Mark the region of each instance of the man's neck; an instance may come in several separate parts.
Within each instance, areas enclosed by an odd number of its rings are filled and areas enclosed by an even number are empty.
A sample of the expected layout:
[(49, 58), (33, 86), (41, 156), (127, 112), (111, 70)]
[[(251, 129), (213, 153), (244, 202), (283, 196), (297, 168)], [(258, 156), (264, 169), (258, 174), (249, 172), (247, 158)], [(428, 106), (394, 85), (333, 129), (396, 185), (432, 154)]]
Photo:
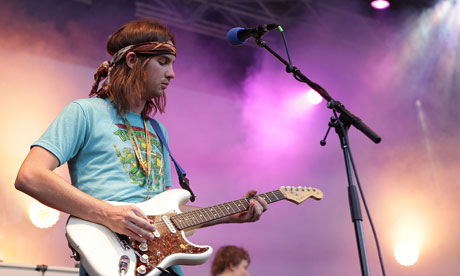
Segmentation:
[(134, 106), (130, 107), (129, 111), (133, 113), (140, 114), (141, 114), (145, 106), (146, 102), (145, 100), (142, 100), (134, 102)]

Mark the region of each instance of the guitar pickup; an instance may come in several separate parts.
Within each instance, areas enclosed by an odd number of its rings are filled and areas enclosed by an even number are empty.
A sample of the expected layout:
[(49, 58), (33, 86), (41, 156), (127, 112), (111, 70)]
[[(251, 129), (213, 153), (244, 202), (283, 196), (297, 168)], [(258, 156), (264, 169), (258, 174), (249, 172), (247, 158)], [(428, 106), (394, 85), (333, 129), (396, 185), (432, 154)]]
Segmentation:
[(160, 234), (157, 229), (153, 232), (153, 234), (156, 238), (160, 238)]
[(162, 218), (163, 221), (166, 225), (170, 231), (170, 232), (175, 234), (176, 233), (176, 229), (174, 227), (171, 223), (168, 217), (163, 215)]

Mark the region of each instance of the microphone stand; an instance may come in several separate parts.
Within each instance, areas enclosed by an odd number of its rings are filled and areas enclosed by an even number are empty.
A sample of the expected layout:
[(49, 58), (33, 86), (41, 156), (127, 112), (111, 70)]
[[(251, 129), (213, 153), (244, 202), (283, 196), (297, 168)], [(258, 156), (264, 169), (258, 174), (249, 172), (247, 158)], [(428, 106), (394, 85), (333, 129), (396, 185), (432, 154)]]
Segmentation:
[[(319, 85), (313, 82), (300, 72), (300, 70), (286, 61), (274, 51), (262, 40), (260, 36), (255, 36), (257, 45), (268, 51), (285, 65), (287, 73), (292, 73), (295, 79), (307, 84), (324, 98), (327, 102), (327, 107), (332, 110), (334, 114), (329, 123), (329, 127), (327, 131), (326, 136), (321, 142), (322, 147), (326, 144), (325, 140), (329, 132), (330, 128), (334, 128), (339, 137), (344, 155), (346, 169), (348, 182), (348, 196), (351, 215), (354, 226), (360, 260), (362, 275), (366, 276), (370, 275), (363, 232), (362, 221), (362, 217), (357, 189), (354, 180), (353, 170), (355, 169), (352, 159), (348, 138), (348, 131), (351, 125), (359, 130), (375, 143), (379, 143), (382, 139), (360, 119), (344, 107), (342, 103), (333, 99), (326, 90)], [(336, 116), (338, 112), (341, 116)]]

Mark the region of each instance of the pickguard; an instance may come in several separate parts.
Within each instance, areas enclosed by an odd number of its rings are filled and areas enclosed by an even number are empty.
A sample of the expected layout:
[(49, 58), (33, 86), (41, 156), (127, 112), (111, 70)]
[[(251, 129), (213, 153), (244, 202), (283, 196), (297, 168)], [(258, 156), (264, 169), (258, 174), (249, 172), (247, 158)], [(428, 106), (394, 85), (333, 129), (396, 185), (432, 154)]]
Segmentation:
[[(183, 231), (181, 231), (176, 228), (176, 233), (172, 233), (161, 217), (165, 216), (169, 218), (177, 212), (170, 212), (168, 213), (156, 216), (148, 216), (149, 220), (154, 222), (155, 227), (159, 233), (161, 237), (147, 241), (148, 249), (144, 251), (140, 249), (140, 243), (136, 241), (133, 242), (133, 249), (138, 253), (137, 256), (141, 256), (145, 253), (148, 257), (148, 263), (143, 263), (140, 257), (137, 258), (136, 267), (136, 276), (141, 276), (147, 274), (151, 271), (167, 257), (177, 253), (192, 254), (200, 254), (210, 249), (197, 247), (189, 243), (184, 237)], [(146, 274), (140, 274), (137, 270), (137, 268), (143, 264), (146, 269)]]

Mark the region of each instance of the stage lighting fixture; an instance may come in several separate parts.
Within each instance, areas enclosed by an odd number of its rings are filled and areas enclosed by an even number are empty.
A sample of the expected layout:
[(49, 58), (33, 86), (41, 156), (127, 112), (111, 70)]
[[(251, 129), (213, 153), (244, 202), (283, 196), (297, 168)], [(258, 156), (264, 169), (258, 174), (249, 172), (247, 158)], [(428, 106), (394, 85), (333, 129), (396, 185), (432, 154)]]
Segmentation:
[(375, 0), (371, 2), (371, 6), (376, 9), (384, 9), (389, 7), (390, 5), (389, 1), (385, 0)]
[(401, 242), (395, 247), (394, 251), (394, 255), (396, 259), (401, 265), (406, 266), (411, 266), (415, 264), (417, 262), (419, 254), (419, 249), (415, 243), (411, 242)]
[(307, 92), (307, 96), (308, 100), (310, 103), (315, 105), (320, 103), (322, 100), (323, 99), (315, 90), (311, 89)]
[(56, 210), (48, 207), (38, 202), (34, 202), (31, 206), (29, 210), (29, 217), (31, 221), (36, 227), (41, 228), (47, 228), (51, 227), (56, 224), (59, 219), (59, 215), (60, 215), (59, 211)]

